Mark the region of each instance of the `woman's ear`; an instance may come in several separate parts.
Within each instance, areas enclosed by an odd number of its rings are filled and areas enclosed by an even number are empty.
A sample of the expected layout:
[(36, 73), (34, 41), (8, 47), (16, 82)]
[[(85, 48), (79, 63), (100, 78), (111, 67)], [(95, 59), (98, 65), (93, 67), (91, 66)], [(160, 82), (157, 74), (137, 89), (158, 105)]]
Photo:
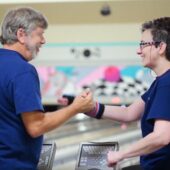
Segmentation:
[(25, 38), (26, 34), (24, 29), (23, 28), (19, 28), (17, 31), (17, 35), (18, 41), (22, 44), (26, 43), (25, 42)]
[(159, 52), (160, 55), (165, 54), (166, 49), (167, 45), (167, 44), (163, 42), (162, 41), (158, 47), (160, 49)]

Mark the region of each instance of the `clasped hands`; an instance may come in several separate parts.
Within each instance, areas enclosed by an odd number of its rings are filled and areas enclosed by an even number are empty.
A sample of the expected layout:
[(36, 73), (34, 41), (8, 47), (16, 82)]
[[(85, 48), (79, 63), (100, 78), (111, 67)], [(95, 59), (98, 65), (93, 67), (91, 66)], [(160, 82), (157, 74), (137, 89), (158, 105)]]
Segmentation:
[(63, 106), (66, 106), (70, 104), (74, 105), (74, 106), (78, 113), (83, 113), (91, 111), (95, 106), (95, 101), (93, 99), (93, 95), (91, 91), (89, 90), (91, 89), (87, 89), (85, 90), (78, 95), (76, 96), (64, 95), (60, 98), (57, 101), (57, 103)]

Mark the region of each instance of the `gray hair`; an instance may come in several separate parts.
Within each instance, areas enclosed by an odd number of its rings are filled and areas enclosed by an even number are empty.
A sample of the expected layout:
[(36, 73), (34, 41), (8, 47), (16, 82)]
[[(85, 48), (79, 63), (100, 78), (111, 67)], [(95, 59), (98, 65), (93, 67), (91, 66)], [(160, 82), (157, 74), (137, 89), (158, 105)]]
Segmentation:
[(45, 29), (48, 27), (48, 23), (45, 17), (39, 12), (31, 8), (20, 8), (16, 9), (12, 9), (6, 14), (1, 25), (1, 33), (0, 40), (2, 44), (12, 44), (18, 41), (17, 36), (17, 32), (19, 28), (23, 28), (26, 33), (28, 34), (32, 32), (35, 28), (39, 27)]

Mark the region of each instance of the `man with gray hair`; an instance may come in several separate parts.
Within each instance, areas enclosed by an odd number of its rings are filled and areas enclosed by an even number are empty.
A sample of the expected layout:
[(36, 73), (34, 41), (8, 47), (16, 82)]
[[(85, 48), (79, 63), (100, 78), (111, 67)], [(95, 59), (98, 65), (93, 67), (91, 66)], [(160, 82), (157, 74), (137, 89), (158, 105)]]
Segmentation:
[(41, 13), (31, 8), (19, 8), (10, 10), (6, 15), (1, 25), (1, 35), (0, 39), (3, 47), (0, 51), (0, 169), (5, 170), (36, 170), (40, 155), (43, 139), (43, 134), (56, 128), (62, 124), (77, 113), (90, 111), (94, 106), (91, 92), (89, 91), (82, 92), (79, 96), (76, 97), (72, 104), (67, 107), (56, 111), (44, 113), (43, 106), (41, 102), (40, 87), (38, 75), (34, 66), (29, 63), (37, 54), (40, 48), (45, 42), (43, 34), (48, 25), (47, 21)]

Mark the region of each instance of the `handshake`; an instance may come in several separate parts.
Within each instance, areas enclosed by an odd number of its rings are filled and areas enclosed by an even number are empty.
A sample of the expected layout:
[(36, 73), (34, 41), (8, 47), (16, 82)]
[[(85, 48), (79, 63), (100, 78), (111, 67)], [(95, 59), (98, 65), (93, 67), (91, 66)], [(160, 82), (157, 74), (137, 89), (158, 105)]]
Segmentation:
[[(86, 114), (88, 116), (99, 119), (101, 119), (101, 118), (103, 114), (105, 109), (105, 105), (100, 103), (96, 102), (93, 101), (93, 104), (92, 109), (91, 109), (87, 112), (83, 113)], [(72, 104), (75, 99), (75, 96), (69, 95), (63, 95), (59, 100), (58, 98), (58, 103), (64, 106), (66, 106)], [(81, 97), (85, 98), (86, 96), (85, 92), (84, 91), (81, 95)], [(88, 91), (87, 93), (89, 93)]]

